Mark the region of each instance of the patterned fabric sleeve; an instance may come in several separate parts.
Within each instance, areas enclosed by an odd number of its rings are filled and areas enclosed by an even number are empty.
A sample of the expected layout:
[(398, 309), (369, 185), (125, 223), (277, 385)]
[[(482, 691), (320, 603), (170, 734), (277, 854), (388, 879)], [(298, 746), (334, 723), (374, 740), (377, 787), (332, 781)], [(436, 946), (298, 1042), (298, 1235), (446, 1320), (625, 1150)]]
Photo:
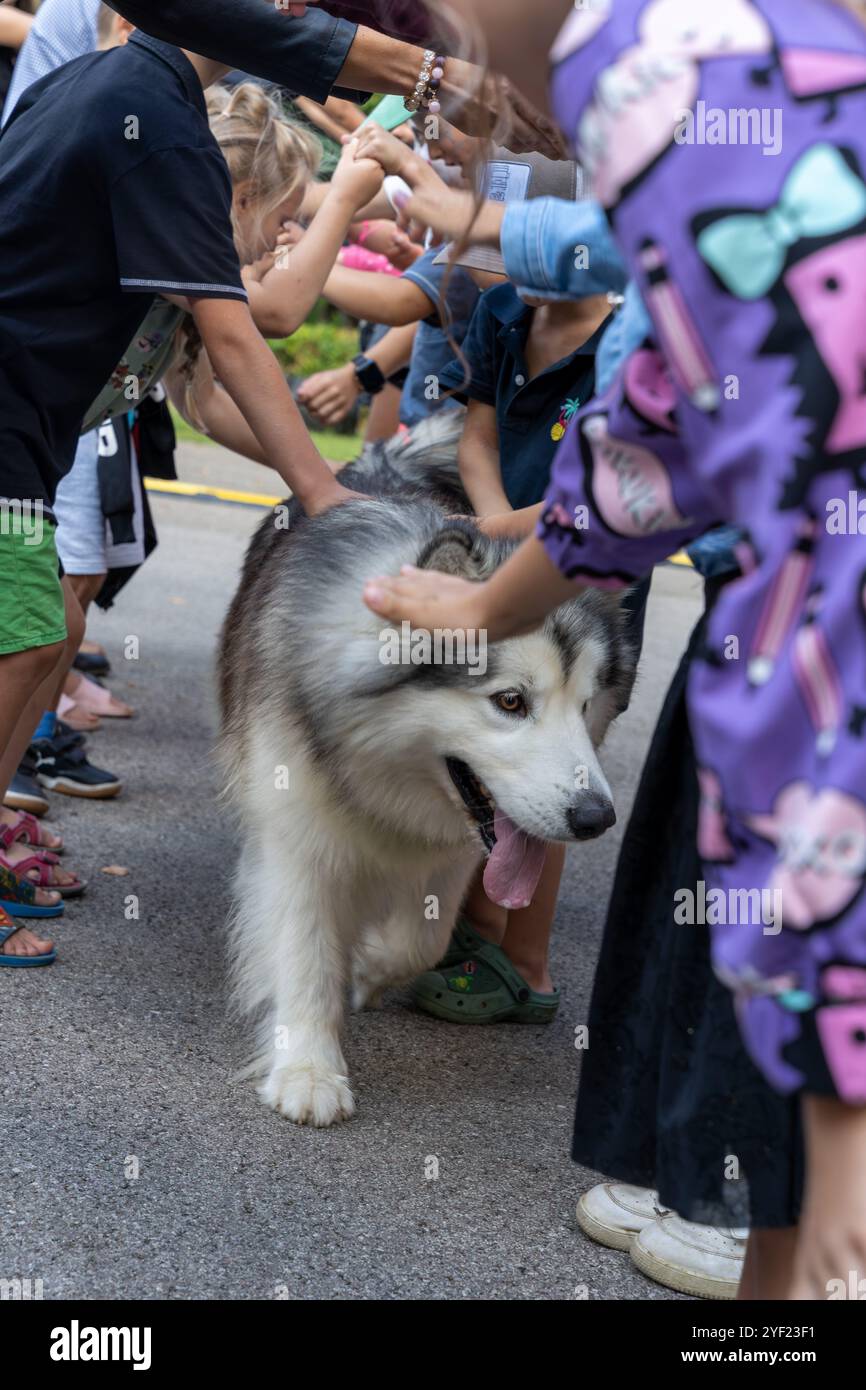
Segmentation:
[(745, 1042), (769, 1081), (782, 1092), (804, 1090), (866, 1105), (866, 404), (866, 29), (841, 7), (814, 0), (717, 0), (701, 6), (680, 0), (594, 0), (571, 13), (553, 49), (552, 95), (558, 119), (586, 169), (648, 312), (661, 360), (648, 342), (628, 359), (609, 398), (588, 408), (563, 443), (541, 536), (563, 570), (609, 586), (641, 573), (695, 526), (695, 536), (713, 521), (736, 524), (739, 578), (725, 585), (709, 619), (704, 650), (693, 664), (688, 698), (701, 793), (698, 841), (706, 880), (678, 891), (674, 920), (711, 926), (715, 969), (733, 991)]

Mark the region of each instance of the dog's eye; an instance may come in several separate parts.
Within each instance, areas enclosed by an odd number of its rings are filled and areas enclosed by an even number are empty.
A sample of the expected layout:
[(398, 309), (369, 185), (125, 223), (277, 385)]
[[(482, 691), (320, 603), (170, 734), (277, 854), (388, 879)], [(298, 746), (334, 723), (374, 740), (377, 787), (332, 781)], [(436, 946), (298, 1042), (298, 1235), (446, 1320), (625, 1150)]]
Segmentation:
[(523, 718), (527, 713), (527, 706), (524, 698), (518, 690), (507, 690), (491, 697), (492, 701), (496, 707), (506, 714)]

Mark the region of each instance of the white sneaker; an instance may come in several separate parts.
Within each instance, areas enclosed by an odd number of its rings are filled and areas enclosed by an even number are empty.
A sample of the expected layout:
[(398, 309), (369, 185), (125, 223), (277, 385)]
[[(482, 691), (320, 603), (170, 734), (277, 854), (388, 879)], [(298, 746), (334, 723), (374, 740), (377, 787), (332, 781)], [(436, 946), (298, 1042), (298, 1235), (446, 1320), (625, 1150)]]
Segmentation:
[(748, 1231), (717, 1228), (686, 1222), (673, 1212), (666, 1212), (642, 1227), (631, 1245), (631, 1257), (638, 1269), (655, 1281), (679, 1292), (710, 1299), (732, 1300), (736, 1297), (746, 1251)]
[(594, 1241), (613, 1249), (629, 1250), (636, 1235), (647, 1225), (654, 1222), (666, 1209), (660, 1206), (657, 1192), (621, 1183), (600, 1183), (581, 1195), (577, 1203), (576, 1218), (582, 1230)]

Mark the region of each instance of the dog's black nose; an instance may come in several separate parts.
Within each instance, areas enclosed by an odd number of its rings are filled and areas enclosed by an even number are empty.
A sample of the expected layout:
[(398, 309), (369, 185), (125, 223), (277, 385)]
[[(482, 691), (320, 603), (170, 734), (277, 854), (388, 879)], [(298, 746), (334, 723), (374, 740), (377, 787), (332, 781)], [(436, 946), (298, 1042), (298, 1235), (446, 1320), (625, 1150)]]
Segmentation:
[(613, 805), (608, 798), (599, 794), (586, 793), (577, 804), (568, 810), (567, 819), (573, 837), (578, 840), (588, 840), (599, 836), (615, 824), (616, 816)]

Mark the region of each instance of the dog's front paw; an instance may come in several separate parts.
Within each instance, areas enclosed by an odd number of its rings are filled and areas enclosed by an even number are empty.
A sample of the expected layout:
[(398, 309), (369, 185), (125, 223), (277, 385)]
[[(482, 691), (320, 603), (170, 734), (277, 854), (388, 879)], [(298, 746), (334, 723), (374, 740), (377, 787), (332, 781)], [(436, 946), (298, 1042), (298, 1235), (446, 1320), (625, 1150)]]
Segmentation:
[(355, 1105), (347, 1077), (311, 1063), (301, 1063), (296, 1065), (274, 1070), (260, 1088), (259, 1093), (264, 1102), (281, 1114), (298, 1124), (311, 1124), (317, 1127), (325, 1127), (351, 1117), (354, 1113)]

